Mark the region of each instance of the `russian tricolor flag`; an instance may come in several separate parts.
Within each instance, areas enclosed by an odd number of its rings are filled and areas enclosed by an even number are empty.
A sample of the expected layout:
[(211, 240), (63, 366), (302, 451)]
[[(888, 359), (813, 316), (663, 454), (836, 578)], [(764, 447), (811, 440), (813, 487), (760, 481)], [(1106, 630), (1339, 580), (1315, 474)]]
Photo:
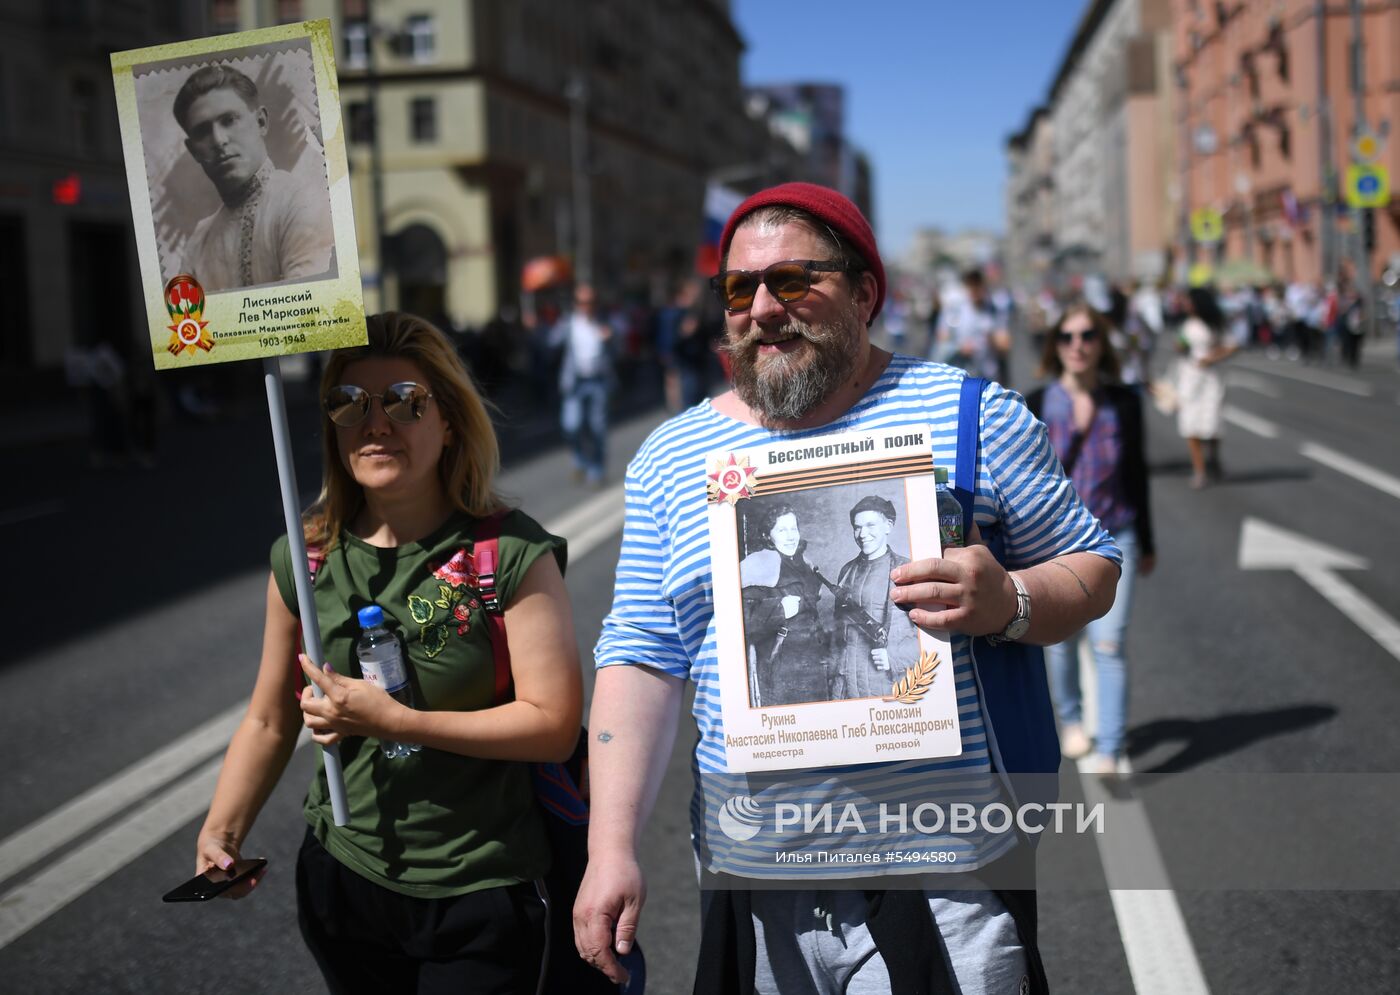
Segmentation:
[(719, 242), (728, 218), (744, 199), (744, 195), (719, 184), (712, 182), (707, 184), (704, 206), (704, 223), (701, 243), (697, 250), (695, 270), (698, 275), (709, 277), (717, 274), (719, 265)]

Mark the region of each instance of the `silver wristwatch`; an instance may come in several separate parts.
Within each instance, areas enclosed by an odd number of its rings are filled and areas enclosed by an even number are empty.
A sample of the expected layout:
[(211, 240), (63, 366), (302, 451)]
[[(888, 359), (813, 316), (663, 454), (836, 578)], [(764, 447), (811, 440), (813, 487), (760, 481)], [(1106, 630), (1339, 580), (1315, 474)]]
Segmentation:
[(994, 645), (1004, 642), (1018, 640), (1026, 634), (1030, 626), (1031, 610), (1031, 599), (1023, 583), (1015, 573), (1007, 573), (1015, 587), (1017, 601), (1015, 614), (1002, 633), (987, 635), (988, 642)]

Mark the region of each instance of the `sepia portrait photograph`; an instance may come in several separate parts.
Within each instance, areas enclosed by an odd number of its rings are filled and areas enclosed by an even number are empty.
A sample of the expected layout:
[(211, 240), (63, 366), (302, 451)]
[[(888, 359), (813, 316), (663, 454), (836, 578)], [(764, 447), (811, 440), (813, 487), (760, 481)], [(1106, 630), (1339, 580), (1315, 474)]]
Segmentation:
[(842, 484), (759, 496), (741, 502), (736, 508), (743, 623), (748, 670), (750, 708), (761, 708), (810, 702), (847, 700), (890, 695), (892, 683), (919, 659), (918, 630), (890, 597), (890, 571), (909, 561), (908, 503), (902, 478)]
[(336, 278), (337, 263), (326, 157), (310, 40), (304, 38), (214, 52), (200, 57), (132, 66), (156, 249), (163, 283), (180, 274), (192, 276), (208, 294)]

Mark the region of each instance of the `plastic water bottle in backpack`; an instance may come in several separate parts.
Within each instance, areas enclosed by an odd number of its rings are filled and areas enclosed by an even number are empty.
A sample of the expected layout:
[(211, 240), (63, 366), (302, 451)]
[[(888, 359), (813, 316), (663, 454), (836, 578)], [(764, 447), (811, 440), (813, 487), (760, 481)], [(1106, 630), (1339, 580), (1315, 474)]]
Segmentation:
[[(362, 674), (366, 681), (380, 688), (404, 705), (414, 707), (412, 688), (398, 638), (383, 624), (383, 611), (378, 605), (372, 605), (358, 611), (358, 620), (363, 632), (355, 648)], [(404, 757), (420, 750), (421, 745), (386, 741), (380, 741), (384, 755), (391, 758)]]

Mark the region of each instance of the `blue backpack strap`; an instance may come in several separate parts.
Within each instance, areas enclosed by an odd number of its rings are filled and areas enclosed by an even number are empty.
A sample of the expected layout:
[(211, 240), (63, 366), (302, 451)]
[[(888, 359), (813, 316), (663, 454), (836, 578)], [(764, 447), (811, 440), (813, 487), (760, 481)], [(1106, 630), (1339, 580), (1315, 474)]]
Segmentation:
[[(1003, 773), (1051, 775), (1058, 769), (1060, 756), (1042, 653), (1039, 646), (1016, 643), (991, 644), (978, 638), (974, 655), (979, 691), (992, 734), (996, 760)], [(966, 534), (971, 535), (980, 435), (980, 400), (988, 380), (968, 376), (961, 385), (954, 493), (963, 509)], [(1027, 797), (1020, 800), (1053, 801), (1056, 795), (1052, 777), (1022, 785)], [(981, 530), (982, 538), (999, 562), (1005, 562), (1005, 536), (996, 523)]]
[(970, 536), (973, 522), (974, 501), (980, 434), (980, 401), (982, 392), (987, 382), (984, 378), (966, 377), (961, 384), (958, 414), (958, 437), (953, 492), (962, 509), (964, 536)]

